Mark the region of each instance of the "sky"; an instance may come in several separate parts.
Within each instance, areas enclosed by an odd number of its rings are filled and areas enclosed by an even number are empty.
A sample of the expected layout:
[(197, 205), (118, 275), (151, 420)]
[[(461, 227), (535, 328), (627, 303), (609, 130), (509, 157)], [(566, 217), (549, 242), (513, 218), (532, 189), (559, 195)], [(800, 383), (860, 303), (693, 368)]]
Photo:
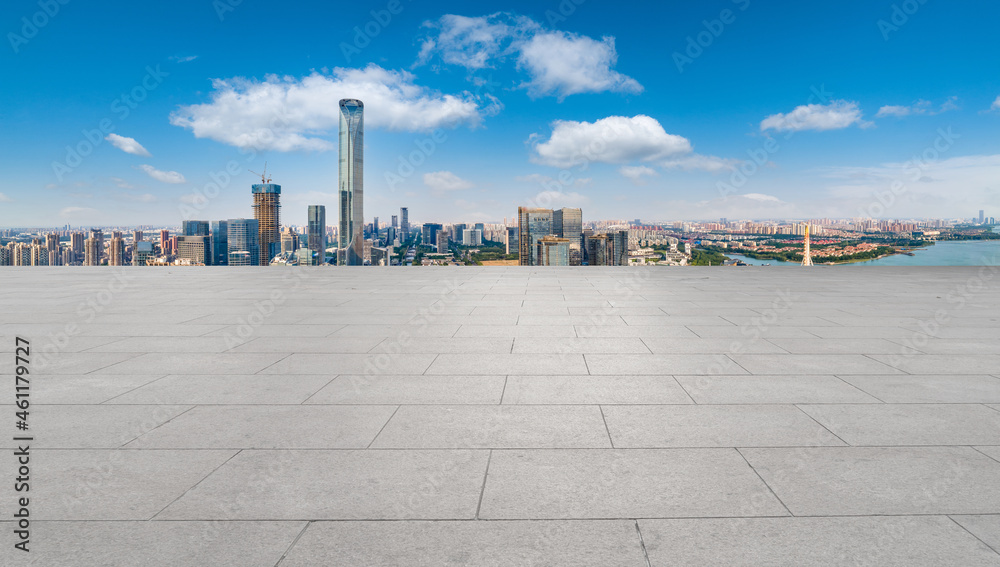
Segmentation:
[(181, 220), (252, 217), (250, 186), (264, 169), (282, 188), (282, 222), (303, 225), (308, 204), (327, 205), (328, 224), (337, 224), (338, 99), (356, 97), (365, 103), (364, 217), (386, 221), (405, 205), (413, 222), (497, 222), (514, 217), (518, 206), (583, 207), (585, 219), (686, 220), (820, 218), (962, 218), (1000, 215), (1000, 46), (995, 31), (1000, 4), (957, 0), (803, 2), (746, 0), (640, 2), (595, 0), (475, 2), (393, 0), (341, 3), (222, 0), (87, 3), (79, 0), (9, 0), (0, 8), (1, 58), (6, 88), (0, 89), (4, 181), (0, 185), (0, 226), (180, 225)]

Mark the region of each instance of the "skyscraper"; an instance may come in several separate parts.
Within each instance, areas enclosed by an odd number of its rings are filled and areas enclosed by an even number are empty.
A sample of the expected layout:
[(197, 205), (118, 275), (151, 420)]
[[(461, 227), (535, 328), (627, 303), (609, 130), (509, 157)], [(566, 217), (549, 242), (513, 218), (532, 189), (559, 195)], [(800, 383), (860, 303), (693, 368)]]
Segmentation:
[(170, 252), (170, 244), (169, 246), (170, 239), (169, 230), (165, 229), (160, 231), (160, 253), (167, 256)]
[(570, 246), (569, 239), (549, 235), (541, 238), (537, 244), (537, 265), (544, 266), (569, 266)]
[(518, 239), (519, 249), (519, 264), (525, 266), (537, 265), (537, 243), (543, 237), (552, 234), (552, 209), (518, 207), (518, 219), (519, 235)]
[(325, 261), (326, 250), (327, 246), (326, 233), (325, 206), (321, 205), (309, 205), (308, 210), (307, 230), (308, 244), (308, 248), (314, 253), (314, 257), (313, 265), (323, 265)]
[(364, 265), (363, 204), (363, 102), (355, 99), (343, 99), (339, 101), (340, 111), (339, 152), (339, 194), (340, 200), (339, 247), (340, 265)]
[(80, 232), (75, 232), (70, 235), (71, 243), (71, 247), (70, 247), (73, 257), (73, 262), (83, 262), (85, 256), (84, 241), (84, 234)]
[(398, 216), (396, 215), (392, 215), (391, 218), (391, 227), (394, 228), (398, 228)]
[(210, 237), (211, 243), (211, 264), (223, 266), (228, 264), (228, 223), (224, 220), (211, 222), (211, 233)]
[(208, 236), (210, 231), (210, 226), (208, 221), (192, 220), (183, 220), (181, 228), (181, 236)]
[(984, 224), (985, 219), (984, 218), (984, 210), (979, 210), (979, 224)]
[(582, 209), (578, 208), (565, 208), (553, 211), (553, 228), (552, 233), (556, 236), (569, 239), (569, 265), (577, 266), (582, 265), (582, 250), (581, 246), (582, 236)]
[(405, 243), (410, 237), (409, 231), (408, 212), (408, 208), (404, 207), (400, 207), (400, 222), (401, 240)]
[(259, 222), (255, 219), (231, 219), (227, 221), (228, 231), (228, 266), (258, 266), (261, 256), (259, 242)]
[(147, 241), (140, 241), (135, 244), (135, 248), (133, 252), (132, 265), (135, 266), (144, 266), (148, 265), (148, 261), (153, 257), (153, 250), (152, 243)]
[(114, 236), (109, 243), (109, 266), (124, 266), (124, 239), (120, 236)]
[(252, 185), (254, 217), (258, 224), (259, 259), (254, 265), (268, 266), (272, 258), (280, 252), (280, 200), (281, 186), (270, 182), (270, 178), (265, 178), (262, 174), (262, 183)]

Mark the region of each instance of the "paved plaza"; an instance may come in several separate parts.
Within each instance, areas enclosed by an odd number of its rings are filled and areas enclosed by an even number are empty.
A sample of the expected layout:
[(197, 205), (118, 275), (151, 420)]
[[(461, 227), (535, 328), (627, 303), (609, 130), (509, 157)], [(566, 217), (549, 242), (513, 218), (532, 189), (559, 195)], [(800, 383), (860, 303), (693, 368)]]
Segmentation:
[[(3, 566), (452, 566), (899, 565), (1000, 566), (1000, 272), (992, 268), (757, 267), (737, 268), (62, 268), (0, 268), (0, 354), (3, 360), (0, 503)], [(14, 493), (17, 471), (14, 393), (15, 336), (30, 340), (30, 493)], [(30, 554), (14, 550), (14, 503), (30, 495)]]

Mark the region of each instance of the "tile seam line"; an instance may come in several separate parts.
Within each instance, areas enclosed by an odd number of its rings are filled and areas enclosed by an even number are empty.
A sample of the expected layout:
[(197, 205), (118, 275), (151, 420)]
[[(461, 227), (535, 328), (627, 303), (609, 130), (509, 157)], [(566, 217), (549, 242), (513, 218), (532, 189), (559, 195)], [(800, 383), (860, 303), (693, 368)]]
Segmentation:
[(482, 503), (484, 498), (485, 490), (488, 478), (488, 474), (491, 462), (493, 449), (490, 449), (489, 451), (487, 463), (484, 473), (483, 483), (482, 484), (474, 520), (478, 521), (480, 515)]
[(210, 471), (203, 477), (196, 482), (146, 521), (154, 521), (159, 514), (163, 513), (168, 508), (177, 502), (203, 482), (203, 481), (216, 472), (237, 456), (243, 452), (243, 448), (236, 451), (228, 458)]
[(401, 407), (401, 405), (397, 405), (396, 409), (393, 412), (379, 430), (369, 443), (364, 449), (369, 449), (374, 443), (394, 417)]
[[(139, 434), (120, 445), (111, 449), (123, 449), (129, 444), (150, 433), (191, 411), (199, 406), (192, 404), (188, 408), (176, 415), (170, 418), (150, 429)], [(140, 405), (152, 405), (155, 407), (169, 406), (174, 404), (137, 404)], [(178, 406), (184, 406), (190, 404), (176, 404)], [(112, 404), (107, 407), (116, 407)]]
[(888, 403), (876, 396), (853, 384), (838, 374), (834, 374), (833, 376), (845, 384), (854, 389), (860, 392), (873, 398), (883, 404), (887, 404)]
[[(166, 374), (159, 377), (121, 393), (96, 404), (84, 404), (87, 405), (119, 405), (117, 404), (107, 404), (109, 402), (146, 386), (152, 384), (172, 375)], [(85, 405), (83, 404), (51, 404), (54, 405)], [(121, 404), (124, 405), (149, 405), (147, 404)], [(45, 404), (37, 404), (40, 405), (47, 405)]]
[(645, 562), (646, 567), (651, 567), (651, 564), (647, 550), (641, 531), (638, 520), (637, 518), (633, 520), (640, 546)]
[(782, 505), (790, 517), (795, 517), (795, 516), (788, 507), (781, 499), (774, 490), (763, 478), (742, 452), (740, 448), (733, 448), (741, 457), (747, 465), (761, 481), (778, 502)]
[(955, 519), (952, 514), (948, 514), (946, 517), (971, 536), (991, 550), (1000, 557), (1000, 551), (989, 544), (971, 531)]
[(260, 374), (269, 368), (283, 361), (288, 358), (297, 353), (288, 353), (288, 354), (268, 365), (253, 373), (255, 375)]
[[(340, 378), (343, 375), (336, 374), (326, 383), (308, 396), (301, 402), (297, 405), (306, 405), (308, 401), (318, 394), (321, 391), (326, 388), (336, 380)], [(344, 405), (342, 404), (312, 404), (315, 405)], [(255, 405), (270, 405), (268, 404), (252, 404)], [(297, 404), (288, 404), (291, 405), (295, 405)]]
[[(803, 409), (800, 405), (809, 405), (807, 404), (793, 404), (793, 406), (805, 415), (811, 420), (823, 429), (835, 437), (843, 443), (844, 443), (844, 446), (850, 447), (854, 445), (852, 445), (844, 440), (825, 425), (820, 422), (814, 417)], [(842, 404), (845, 405), (855, 405), (853, 404)]]
[(275, 563), (274, 567), (278, 567), (285, 559), (294, 546), (295, 546), (313, 522), (314, 521), (308, 520), (305, 524), (283, 553), (276, 563)]
[(599, 410), (601, 414), (602, 420), (605, 426), (606, 432), (608, 436), (609, 442), (611, 446), (611, 449), (615, 449), (612, 436), (611, 435), (603, 409), (603, 405), (598, 405)]

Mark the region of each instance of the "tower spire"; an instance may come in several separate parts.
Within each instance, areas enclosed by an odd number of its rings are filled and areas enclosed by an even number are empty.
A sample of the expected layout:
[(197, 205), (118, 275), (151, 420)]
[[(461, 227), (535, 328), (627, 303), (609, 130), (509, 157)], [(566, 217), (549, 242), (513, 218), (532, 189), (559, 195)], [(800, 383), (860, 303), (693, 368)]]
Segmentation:
[(812, 266), (813, 264), (811, 256), (810, 243), (811, 245), (810, 236), (810, 224), (806, 223), (804, 236), (804, 250), (803, 255), (802, 266)]

